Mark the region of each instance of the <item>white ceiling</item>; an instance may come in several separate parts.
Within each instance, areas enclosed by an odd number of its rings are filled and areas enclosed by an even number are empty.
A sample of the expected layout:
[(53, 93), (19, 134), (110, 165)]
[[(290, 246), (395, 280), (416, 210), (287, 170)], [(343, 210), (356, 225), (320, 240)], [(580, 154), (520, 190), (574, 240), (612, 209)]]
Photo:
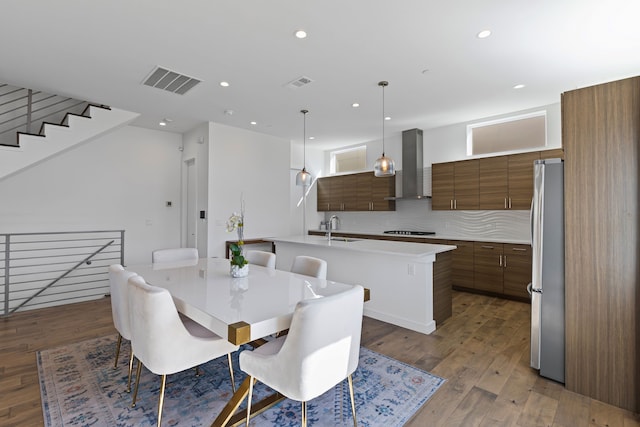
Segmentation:
[[(308, 109), (307, 135), (316, 137), (307, 146), (330, 147), (381, 139), (382, 95), (377, 81), (389, 80), (385, 95), (386, 113), (393, 119), (385, 123), (386, 135), (415, 127), (426, 129), (559, 102), (563, 91), (640, 74), (640, 1), (636, 0), (339, 0), (20, 0), (0, 0), (3, 22), (0, 26), (0, 82), (56, 93), (141, 113), (140, 126), (156, 128), (164, 116), (173, 120), (164, 130), (183, 132), (204, 121), (213, 121), (293, 140), (302, 139), (302, 108)], [(140, 84), (157, 65), (203, 80), (183, 97)], [(301, 76), (312, 78), (313, 83), (296, 90), (284, 85)], [(306, 30), (309, 36), (301, 41), (292, 35), (297, 28)], [(491, 37), (482, 40), (475, 36), (482, 29), (491, 29)], [(226, 89), (218, 85), (223, 79), (231, 84)], [(524, 89), (512, 89), (515, 84), (527, 85)], [(361, 108), (351, 108), (352, 102), (360, 102)]]

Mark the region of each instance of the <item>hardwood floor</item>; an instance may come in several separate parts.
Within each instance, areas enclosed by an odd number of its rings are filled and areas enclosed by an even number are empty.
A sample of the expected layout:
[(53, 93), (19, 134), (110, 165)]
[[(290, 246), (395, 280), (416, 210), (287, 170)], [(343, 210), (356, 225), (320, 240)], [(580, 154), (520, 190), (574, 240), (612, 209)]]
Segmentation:
[[(529, 305), (516, 302), (454, 291), (453, 316), (447, 320), (431, 335), (425, 335), (367, 318), (364, 321), (362, 345), (443, 377), (448, 380), (406, 426), (528, 426), (579, 427), (583, 426), (640, 427), (640, 416), (568, 391), (561, 385), (541, 378), (529, 366)], [(35, 355), (36, 351), (114, 333), (109, 298), (101, 300), (21, 313), (0, 320), (0, 426), (40, 426), (43, 422)]]

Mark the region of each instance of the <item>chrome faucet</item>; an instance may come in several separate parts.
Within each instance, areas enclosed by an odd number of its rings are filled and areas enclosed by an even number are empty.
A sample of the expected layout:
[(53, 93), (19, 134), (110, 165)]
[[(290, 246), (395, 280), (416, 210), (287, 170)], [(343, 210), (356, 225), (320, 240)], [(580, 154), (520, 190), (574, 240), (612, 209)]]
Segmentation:
[(332, 215), (329, 219), (326, 226), (327, 226), (327, 232), (326, 237), (327, 235), (327, 240), (330, 241), (331, 239), (332, 226), (334, 218), (336, 220), (336, 224), (338, 223), (339, 219), (337, 215)]

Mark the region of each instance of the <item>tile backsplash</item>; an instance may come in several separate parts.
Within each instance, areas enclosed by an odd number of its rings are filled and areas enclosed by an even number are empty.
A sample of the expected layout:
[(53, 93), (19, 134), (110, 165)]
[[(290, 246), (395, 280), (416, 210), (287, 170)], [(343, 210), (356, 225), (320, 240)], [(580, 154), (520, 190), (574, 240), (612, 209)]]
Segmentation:
[[(454, 239), (458, 238), (471, 240), (492, 239), (511, 241), (530, 241), (530, 212), (521, 210), (513, 211), (435, 211), (431, 210), (431, 199), (423, 200), (402, 200), (396, 201), (396, 212), (329, 212), (325, 214), (325, 220), (335, 213), (339, 218), (339, 228), (346, 231), (357, 232), (374, 232), (379, 233), (385, 230), (417, 230), (434, 231), (439, 235)], [(314, 226), (310, 224), (310, 228), (318, 228), (319, 224)]]

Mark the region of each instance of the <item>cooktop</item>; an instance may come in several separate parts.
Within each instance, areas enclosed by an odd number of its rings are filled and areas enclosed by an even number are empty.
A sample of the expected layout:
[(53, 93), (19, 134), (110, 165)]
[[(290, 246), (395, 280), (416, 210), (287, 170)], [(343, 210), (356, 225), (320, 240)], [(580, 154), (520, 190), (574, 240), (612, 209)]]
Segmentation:
[(403, 230), (387, 230), (389, 231), (385, 231), (382, 233), (388, 234), (409, 235), (433, 235), (437, 233), (430, 231), (423, 231)]

